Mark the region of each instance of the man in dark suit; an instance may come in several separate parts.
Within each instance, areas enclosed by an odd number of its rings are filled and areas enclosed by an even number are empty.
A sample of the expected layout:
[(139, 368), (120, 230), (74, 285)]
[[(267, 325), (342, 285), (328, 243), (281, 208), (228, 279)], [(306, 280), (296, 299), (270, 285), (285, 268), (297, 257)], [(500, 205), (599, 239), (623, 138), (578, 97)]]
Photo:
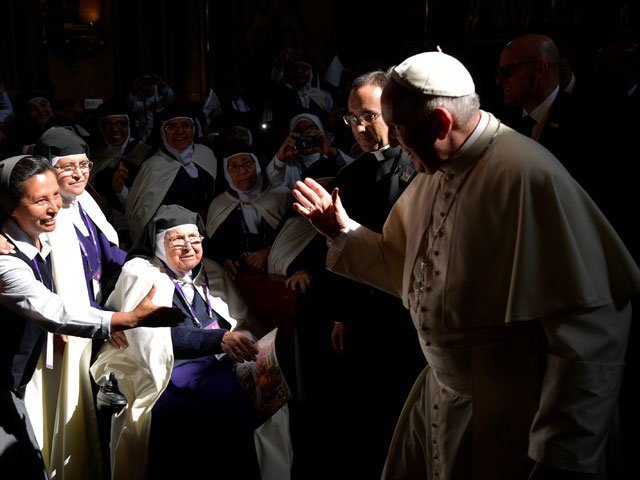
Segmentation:
[[(345, 376), (343, 402), (335, 406), (339, 410), (338, 417), (344, 419), (343, 438), (346, 446), (357, 441), (366, 456), (359, 459), (349, 447), (345, 462), (354, 468), (345, 472), (347, 479), (356, 472), (362, 478), (375, 478), (380, 476), (393, 431), (405, 399), (417, 374), (425, 365), (418, 342), (414, 342), (415, 331), (408, 312), (403, 306), (400, 299), (369, 286), (332, 274), (335, 290), (332, 342), (334, 349), (340, 354)], [(362, 154), (339, 172), (336, 181), (344, 205), (359, 223), (380, 232), (387, 216), (396, 201), (415, 176), (416, 171), (407, 154), (398, 146), (391, 146), (388, 127), (382, 119), (380, 97), (388, 77), (385, 71), (373, 71), (356, 78), (352, 84), (348, 101), (349, 112), (343, 119), (351, 128)]]
[(513, 39), (501, 51), (496, 81), (503, 89), (504, 112), (499, 115), (503, 122), (542, 144), (561, 160), (570, 171), (580, 167), (572, 157), (574, 150), (571, 145), (571, 140), (577, 132), (577, 99), (573, 96), (560, 88), (560, 69), (561, 59), (557, 46), (549, 36), (538, 34), (528, 34)]

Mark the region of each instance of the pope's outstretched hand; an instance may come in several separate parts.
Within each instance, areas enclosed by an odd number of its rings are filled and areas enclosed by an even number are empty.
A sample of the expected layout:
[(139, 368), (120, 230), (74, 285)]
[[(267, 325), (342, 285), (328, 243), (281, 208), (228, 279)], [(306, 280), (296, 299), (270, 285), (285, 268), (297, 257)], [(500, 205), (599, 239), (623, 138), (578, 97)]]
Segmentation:
[(336, 238), (342, 229), (347, 227), (350, 220), (340, 200), (338, 188), (334, 188), (330, 194), (324, 187), (314, 180), (310, 178), (305, 178), (304, 181), (297, 181), (293, 191), (293, 195), (297, 201), (294, 205), (294, 209), (309, 220), (316, 229), (322, 234), (331, 240)]

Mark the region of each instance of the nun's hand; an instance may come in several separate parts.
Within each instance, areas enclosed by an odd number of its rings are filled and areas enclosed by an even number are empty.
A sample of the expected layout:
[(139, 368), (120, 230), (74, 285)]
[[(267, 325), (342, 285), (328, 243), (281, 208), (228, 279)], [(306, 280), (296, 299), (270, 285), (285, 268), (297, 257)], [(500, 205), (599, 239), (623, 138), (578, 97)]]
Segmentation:
[(126, 348), (129, 346), (127, 338), (125, 332), (122, 331), (118, 332), (112, 332), (112, 333), (109, 339), (109, 343), (116, 348)]
[(179, 308), (173, 307), (158, 306), (152, 302), (157, 287), (153, 285), (145, 297), (140, 302), (132, 312), (115, 312), (111, 319), (112, 331), (124, 330), (138, 326), (151, 327), (174, 327), (184, 321), (184, 314)]
[(286, 162), (288, 158), (295, 154), (295, 138), (300, 135), (294, 132), (290, 132), (289, 134), (279, 148), (275, 155), (278, 160), (282, 162)]
[(225, 259), (223, 263), (223, 267), (227, 274), (230, 278), (231, 280), (235, 280), (237, 274), (240, 266), (240, 262), (229, 259)]
[(222, 339), (221, 346), (222, 350), (235, 362), (250, 361), (254, 361), (258, 352), (258, 349), (253, 341), (241, 333), (229, 331), (225, 333)]
[(123, 162), (119, 162), (114, 173), (112, 177), (112, 186), (113, 190), (117, 193), (121, 193), (125, 185), (126, 180), (127, 180), (129, 175), (129, 171)]
[(317, 151), (319, 151), (327, 156), (331, 158), (335, 158), (339, 155), (339, 151), (331, 145), (328, 137), (318, 130), (314, 135), (315, 143), (317, 147)]
[(333, 348), (337, 353), (341, 354), (345, 353), (345, 326), (343, 322), (334, 322), (331, 334), (331, 341)]
[(15, 249), (12, 243), (9, 242), (4, 236), (0, 234), (0, 254), (4, 254), (15, 253)]
[(54, 334), (53, 339), (53, 344), (54, 352), (62, 356), (64, 354), (65, 348), (68, 342), (68, 338), (67, 335), (61, 334)]
[(270, 248), (266, 247), (259, 250), (254, 251), (248, 254), (245, 260), (246, 265), (250, 270), (259, 271), (266, 271), (266, 266), (267, 258), (270, 252)]
[(310, 273), (303, 269), (297, 271), (285, 280), (285, 286), (289, 288), (295, 292), (297, 287), (304, 294), (311, 285), (312, 277)]

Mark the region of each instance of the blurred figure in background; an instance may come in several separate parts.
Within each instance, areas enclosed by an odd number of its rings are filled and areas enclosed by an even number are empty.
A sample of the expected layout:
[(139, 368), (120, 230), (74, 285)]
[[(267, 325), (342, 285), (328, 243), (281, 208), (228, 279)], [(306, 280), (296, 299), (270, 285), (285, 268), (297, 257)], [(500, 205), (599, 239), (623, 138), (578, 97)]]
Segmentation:
[(132, 89), (127, 98), (127, 106), (132, 113), (137, 135), (144, 143), (154, 130), (155, 115), (173, 102), (173, 91), (169, 85), (158, 75), (145, 75), (132, 80)]
[(54, 111), (49, 99), (39, 95), (30, 97), (21, 106), (16, 127), (16, 138), (18, 153), (28, 154), (33, 152), (33, 147), (40, 136), (47, 130), (52, 127), (64, 127), (82, 138), (88, 143), (90, 139), (90, 134), (84, 127), (63, 115)]
[(112, 100), (102, 105), (96, 113), (100, 142), (96, 140), (92, 149), (91, 158), (94, 163), (89, 180), (90, 184), (101, 197), (105, 199), (110, 207), (107, 216), (118, 233), (120, 241), (125, 248), (131, 244), (124, 212), (129, 192), (140, 166), (150, 152), (150, 147), (137, 138), (132, 134), (130, 116), (128, 110), (124, 105)]
[[(323, 129), (327, 129), (329, 125), (329, 114), (334, 106), (334, 100), (329, 92), (319, 87), (315, 80), (312, 64), (307, 60), (303, 58), (302, 52), (286, 48), (275, 60), (271, 75), (273, 87), (267, 99), (267, 108), (271, 114), (270, 137), (272, 142), (276, 142), (281, 138), (285, 137), (290, 130), (288, 126), (290, 119), (299, 114), (304, 113), (315, 115), (322, 122)], [(277, 148), (277, 144), (272, 144), (272, 148)]]

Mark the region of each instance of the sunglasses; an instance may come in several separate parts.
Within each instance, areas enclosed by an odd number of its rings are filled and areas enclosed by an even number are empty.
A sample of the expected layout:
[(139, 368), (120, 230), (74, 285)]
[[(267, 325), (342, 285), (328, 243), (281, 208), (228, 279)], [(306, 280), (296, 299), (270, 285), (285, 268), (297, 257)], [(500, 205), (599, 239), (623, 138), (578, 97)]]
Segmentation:
[(497, 75), (501, 75), (504, 79), (508, 79), (512, 74), (514, 69), (522, 66), (531, 64), (538, 63), (538, 60), (534, 60), (530, 61), (522, 62), (517, 62), (509, 64), (498, 66), (497, 71)]

